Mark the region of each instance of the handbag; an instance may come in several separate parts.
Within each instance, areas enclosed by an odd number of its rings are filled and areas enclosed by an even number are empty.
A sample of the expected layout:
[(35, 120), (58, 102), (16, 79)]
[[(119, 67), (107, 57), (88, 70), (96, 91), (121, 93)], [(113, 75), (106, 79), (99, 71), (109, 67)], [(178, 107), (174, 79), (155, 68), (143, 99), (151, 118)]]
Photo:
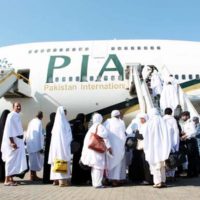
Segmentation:
[(137, 138), (135, 137), (131, 137), (133, 136), (129, 137), (126, 139), (125, 146), (128, 148), (126, 149), (131, 149), (135, 150), (137, 147)]
[(107, 149), (105, 144), (103, 138), (97, 135), (98, 129), (99, 124), (96, 129), (95, 133), (92, 133), (90, 138), (89, 141), (88, 148), (93, 150), (99, 153), (103, 153), (106, 152)]
[(185, 162), (186, 162), (186, 158), (184, 154), (180, 152), (173, 152), (173, 153), (171, 152), (168, 159), (165, 161), (166, 167), (169, 169), (173, 169), (179, 166)]
[(62, 160), (58, 159), (55, 159), (54, 161), (53, 172), (60, 173), (67, 173), (68, 170), (67, 161)]

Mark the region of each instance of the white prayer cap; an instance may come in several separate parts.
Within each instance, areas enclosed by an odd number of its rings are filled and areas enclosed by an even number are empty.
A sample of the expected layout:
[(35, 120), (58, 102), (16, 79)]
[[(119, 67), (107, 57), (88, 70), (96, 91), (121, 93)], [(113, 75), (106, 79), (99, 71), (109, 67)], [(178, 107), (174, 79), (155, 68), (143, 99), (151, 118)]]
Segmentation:
[(102, 115), (98, 113), (95, 113), (92, 118), (93, 124), (98, 123), (102, 123), (103, 119)]
[(113, 110), (111, 113), (111, 117), (115, 117), (120, 116), (120, 111), (118, 110)]

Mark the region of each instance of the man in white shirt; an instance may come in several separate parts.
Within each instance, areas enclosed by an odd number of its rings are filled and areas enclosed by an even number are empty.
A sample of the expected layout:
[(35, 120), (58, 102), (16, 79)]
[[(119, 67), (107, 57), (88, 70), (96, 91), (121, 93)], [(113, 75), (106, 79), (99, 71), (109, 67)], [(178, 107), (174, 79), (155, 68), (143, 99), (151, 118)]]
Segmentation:
[(42, 154), (41, 154), (43, 150), (44, 140), (42, 125), (42, 121), (41, 121), (43, 117), (43, 113), (40, 111), (39, 111), (35, 118), (30, 121), (28, 127), (26, 135), (26, 139), (27, 151), (29, 155), (30, 174), (30, 179), (31, 181), (35, 181), (40, 180), (39, 176), (38, 178), (36, 172), (41, 170), (43, 165), (43, 159)]
[(200, 154), (200, 128), (199, 117), (193, 117), (193, 121), (195, 124), (196, 131), (196, 135), (198, 146), (199, 152)]
[(182, 128), (182, 133), (181, 140), (185, 141), (186, 143), (187, 148), (188, 164), (188, 169), (187, 176), (190, 177), (197, 177), (198, 175), (198, 164), (199, 154), (197, 144), (196, 135), (196, 131), (194, 122), (190, 119), (190, 113), (187, 111), (186, 111), (182, 113), (181, 118), (184, 122)]

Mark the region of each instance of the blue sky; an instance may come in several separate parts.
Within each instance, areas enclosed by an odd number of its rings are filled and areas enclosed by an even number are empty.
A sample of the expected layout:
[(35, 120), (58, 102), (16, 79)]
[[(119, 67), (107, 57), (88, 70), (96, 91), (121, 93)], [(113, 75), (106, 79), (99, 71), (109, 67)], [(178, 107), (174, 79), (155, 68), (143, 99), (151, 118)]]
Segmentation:
[(62, 41), (85, 40), (120, 39), (166, 39), (181, 40), (200, 41), (200, 0), (191, 0), (187, 1), (181, 0), (0, 0), (0, 46), (23, 43), (47, 41)]

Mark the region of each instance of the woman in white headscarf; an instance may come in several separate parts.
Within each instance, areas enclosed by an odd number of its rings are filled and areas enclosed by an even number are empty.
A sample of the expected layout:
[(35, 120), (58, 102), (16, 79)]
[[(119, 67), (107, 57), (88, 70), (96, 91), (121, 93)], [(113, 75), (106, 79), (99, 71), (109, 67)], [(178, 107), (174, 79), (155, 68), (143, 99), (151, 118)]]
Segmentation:
[[(66, 110), (61, 106), (57, 108), (54, 125), (52, 131), (52, 135), (50, 147), (48, 163), (51, 164), (51, 172), (50, 179), (54, 181), (54, 185), (65, 186), (67, 186), (67, 179), (69, 179), (71, 174), (70, 170), (71, 150), (70, 143), (71, 145), (72, 138), (72, 134), (70, 125), (66, 118)], [(62, 173), (54, 172), (53, 170), (55, 158), (56, 159), (67, 161), (68, 168), (67, 173)]]
[(148, 116), (149, 116), (149, 120), (147, 122), (145, 129), (143, 133), (144, 141), (144, 147), (145, 157), (149, 164), (151, 173), (153, 176), (154, 186), (155, 188), (159, 188), (165, 186), (166, 177), (165, 172), (165, 160), (168, 159), (171, 150), (170, 135), (167, 130), (166, 124), (160, 115), (157, 109), (153, 108), (154, 109), (151, 109)]
[[(96, 113), (93, 116), (93, 124), (87, 133), (84, 140), (84, 144), (81, 157), (81, 160), (83, 164), (91, 167), (91, 171), (92, 183), (93, 187), (98, 188), (104, 187), (102, 185), (102, 183), (104, 171), (106, 168), (106, 153), (100, 153), (91, 149), (88, 148), (88, 146), (91, 135), (95, 133), (97, 128), (97, 134), (97, 135), (101, 137), (104, 141), (107, 148), (110, 153), (112, 153), (111, 151), (110, 144), (107, 138), (108, 136), (108, 132), (106, 128), (101, 124), (103, 120), (103, 118), (100, 114)], [(98, 126), (98, 130), (97, 127), (97, 125)]]
[(138, 113), (135, 119), (132, 120), (126, 131), (128, 134), (133, 133), (137, 140), (138, 141), (136, 149), (133, 150), (133, 156), (131, 164), (129, 167), (129, 178), (133, 181), (141, 181), (141, 184), (146, 185), (150, 184), (152, 183), (152, 179), (150, 174), (149, 165), (147, 161), (145, 160), (145, 156), (143, 148), (143, 133), (145, 129), (148, 118), (147, 114), (143, 113)]

